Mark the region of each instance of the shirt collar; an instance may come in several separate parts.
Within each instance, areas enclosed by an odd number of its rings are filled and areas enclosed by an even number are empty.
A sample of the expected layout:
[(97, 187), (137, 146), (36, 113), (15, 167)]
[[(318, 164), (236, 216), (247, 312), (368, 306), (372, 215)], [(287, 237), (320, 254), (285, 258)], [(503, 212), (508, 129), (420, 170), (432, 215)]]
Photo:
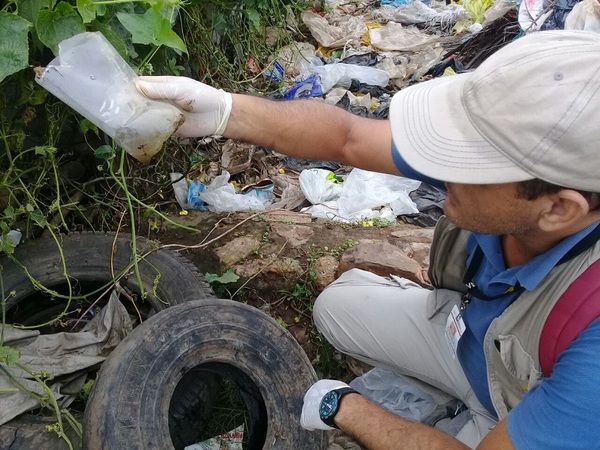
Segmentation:
[(557, 264), (566, 253), (598, 226), (600, 222), (596, 222), (582, 230), (565, 238), (551, 249), (543, 254), (537, 256), (525, 264), (513, 268), (507, 269), (505, 265), (501, 245), (500, 236), (494, 235), (476, 233), (472, 233), (473, 238), (469, 242), (468, 249), (471, 254), (477, 244), (479, 245), (488, 264), (492, 265), (498, 273), (498, 277), (494, 277), (496, 281), (501, 281), (514, 286), (517, 282), (526, 289), (530, 290), (534, 289)]

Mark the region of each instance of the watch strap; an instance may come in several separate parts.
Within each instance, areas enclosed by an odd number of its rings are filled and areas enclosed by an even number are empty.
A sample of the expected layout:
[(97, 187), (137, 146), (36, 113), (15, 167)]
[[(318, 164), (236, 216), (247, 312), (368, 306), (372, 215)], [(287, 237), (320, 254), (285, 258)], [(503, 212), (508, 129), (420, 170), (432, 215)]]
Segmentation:
[(344, 396), (351, 393), (355, 393), (359, 394), (359, 392), (352, 388), (348, 386), (339, 388), (333, 390), (337, 395), (337, 406), (335, 411), (330, 417), (326, 418), (321, 417), (321, 420), (327, 425), (334, 428), (339, 429), (339, 428), (334, 422), (334, 418), (338, 411), (340, 406), (341, 400)]

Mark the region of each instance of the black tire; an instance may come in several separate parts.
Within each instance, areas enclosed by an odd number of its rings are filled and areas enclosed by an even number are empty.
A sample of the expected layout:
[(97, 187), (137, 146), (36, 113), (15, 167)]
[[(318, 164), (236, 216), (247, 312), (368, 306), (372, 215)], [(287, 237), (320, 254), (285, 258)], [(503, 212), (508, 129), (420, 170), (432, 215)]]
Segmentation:
[(89, 450), (108, 449), (178, 449), (195, 442), (184, 442), (172, 424), (174, 392), (190, 389), (190, 380), (205, 380), (209, 386), (216, 376), (237, 384), (249, 416), (250, 440), (245, 448), (253, 449), (319, 450), (325, 448), (327, 442), (324, 432), (311, 432), (301, 429), (299, 422), (304, 392), (317, 378), (307, 357), (293, 337), (273, 319), (256, 308), (233, 301), (216, 299), (211, 301), (190, 302), (175, 306), (159, 313), (134, 330), (113, 352), (102, 366), (84, 415), (84, 443)]
[[(133, 306), (129, 300), (122, 300), (134, 318), (140, 313), (143, 319), (171, 305), (181, 303), (191, 299), (214, 298), (211, 289), (193, 264), (178, 253), (157, 248), (156, 243), (139, 237), (136, 241), (138, 255), (154, 250), (138, 263), (143, 288), (147, 296)], [(83, 233), (59, 236), (68, 274), (75, 294), (89, 294), (112, 281), (111, 263), (117, 276), (132, 262), (132, 236), (120, 233), (116, 239), (114, 234)], [(55, 317), (63, 310), (66, 303), (65, 299), (55, 298), (38, 290), (20, 267), (5, 255), (0, 258), (0, 268), (4, 295), (7, 301), (8, 322), (29, 325), (42, 323)], [(17, 247), (14, 256), (37, 282), (62, 294), (69, 293), (63, 272), (62, 261), (58, 246), (53, 239), (38, 239)], [(140, 283), (132, 268), (119, 283), (141, 299)], [(95, 300), (93, 294), (84, 300), (72, 300), (71, 309), (84, 308)], [(106, 295), (104, 303), (109, 299)]]
[[(139, 237), (136, 241), (138, 255), (154, 250), (138, 263), (142, 285), (148, 296), (133, 306), (129, 300), (123, 298), (123, 303), (134, 318), (141, 314), (144, 319), (172, 305), (195, 299), (205, 299), (214, 298), (214, 294), (197, 269), (191, 262), (176, 252), (162, 249), (156, 250), (157, 244)], [(89, 294), (86, 299), (72, 300), (69, 310), (80, 308), (77, 317), (89, 305), (96, 300), (96, 296), (90, 293), (112, 281), (111, 260), (115, 274), (119, 274), (129, 265), (133, 255), (131, 235), (121, 234), (115, 239), (115, 234), (84, 233), (61, 236), (60, 241), (67, 269), (75, 294)], [(36, 288), (20, 267), (5, 255), (0, 257), (0, 275), (2, 279), (4, 296), (7, 300), (7, 322), (29, 325), (44, 323), (60, 314), (65, 308), (66, 300), (52, 297)], [(26, 268), (32, 278), (44, 286), (63, 294), (68, 291), (63, 272), (62, 261), (57, 244), (53, 239), (37, 239), (17, 247), (14, 256), (20, 265)], [(45, 426), (55, 422), (54, 418), (41, 416), (21, 415), (0, 428), (0, 448), (30, 449), (35, 448), (67, 448), (66, 442), (45, 431)], [(139, 297), (141, 290), (137, 276), (131, 270), (119, 283)], [(181, 416), (194, 406), (193, 402), (186, 403), (186, 398), (182, 396), (176, 404)], [(62, 331), (49, 326), (47, 332)], [(98, 306), (103, 306), (108, 299), (107, 295)], [(79, 440), (71, 436), (73, 444)]]

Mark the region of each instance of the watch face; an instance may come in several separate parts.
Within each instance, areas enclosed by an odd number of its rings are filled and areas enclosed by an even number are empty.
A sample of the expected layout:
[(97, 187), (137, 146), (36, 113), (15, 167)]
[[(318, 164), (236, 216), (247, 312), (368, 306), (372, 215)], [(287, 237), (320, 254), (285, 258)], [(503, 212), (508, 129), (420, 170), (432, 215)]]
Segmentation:
[(320, 405), (319, 411), (321, 419), (328, 419), (334, 416), (337, 411), (339, 398), (338, 394), (334, 391), (329, 391), (323, 398)]

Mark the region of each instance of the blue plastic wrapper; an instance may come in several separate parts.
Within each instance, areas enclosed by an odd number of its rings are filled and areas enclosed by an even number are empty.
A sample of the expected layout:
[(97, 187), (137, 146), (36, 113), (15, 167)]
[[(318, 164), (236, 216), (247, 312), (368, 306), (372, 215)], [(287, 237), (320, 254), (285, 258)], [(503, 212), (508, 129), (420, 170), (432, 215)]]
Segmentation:
[(274, 61), (274, 62), (264, 73), (264, 77), (275, 81), (280, 82), (284, 80), (284, 69), (282, 65), (278, 61)]
[(320, 97), (324, 94), (321, 83), (319, 75), (312, 74), (307, 78), (301, 81), (298, 81), (284, 93), (284, 98), (290, 100), (288, 99), (293, 99), (313, 97)]
[(198, 198), (198, 193), (204, 192), (206, 189), (206, 185), (198, 180), (193, 180), (189, 185), (187, 202), (190, 208), (201, 210), (207, 210), (205, 202)]

